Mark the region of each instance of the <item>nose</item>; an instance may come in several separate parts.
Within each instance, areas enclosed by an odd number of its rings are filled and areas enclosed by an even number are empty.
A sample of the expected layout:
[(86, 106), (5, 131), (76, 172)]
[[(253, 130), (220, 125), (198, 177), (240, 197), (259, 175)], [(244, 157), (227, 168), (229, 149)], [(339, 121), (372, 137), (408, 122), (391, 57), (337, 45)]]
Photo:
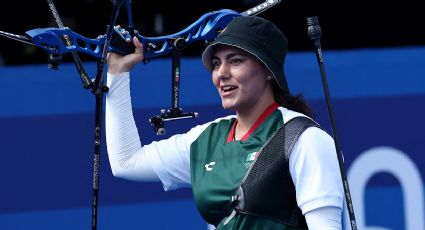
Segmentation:
[(217, 66), (213, 72), (213, 76), (218, 80), (228, 79), (230, 76), (230, 71), (229, 64), (228, 66), (225, 62)]

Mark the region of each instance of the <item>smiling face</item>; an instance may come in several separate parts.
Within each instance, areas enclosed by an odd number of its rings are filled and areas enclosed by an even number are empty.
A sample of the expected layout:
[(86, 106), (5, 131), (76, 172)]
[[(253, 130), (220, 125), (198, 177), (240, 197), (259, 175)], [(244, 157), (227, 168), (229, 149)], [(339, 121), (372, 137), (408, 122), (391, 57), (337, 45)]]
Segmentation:
[(248, 112), (253, 109), (260, 108), (267, 106), (274, 102), (273, 94), (270, 79), (268, 79), (271, 74), (264, 64), (253, 55), (241, 49), (232, 46), (222, 45), (217, 45), (212, 56), (212, 63), (213, 67), (212, 76), (213, 82), (217, 89), (222, 101), (222, 105), (224, 109), (231, 109), (240, 112)]

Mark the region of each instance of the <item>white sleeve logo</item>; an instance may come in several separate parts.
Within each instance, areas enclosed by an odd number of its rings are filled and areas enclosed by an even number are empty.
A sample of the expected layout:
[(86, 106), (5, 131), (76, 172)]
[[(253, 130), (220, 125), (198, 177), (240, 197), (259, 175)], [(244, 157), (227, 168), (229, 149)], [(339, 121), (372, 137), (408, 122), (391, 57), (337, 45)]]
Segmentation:
[(212, 166), (215, 165), (216, 162), (211, 162), (207, 164), (205, 164), (206, 171), (212, 171), (213, 170)]

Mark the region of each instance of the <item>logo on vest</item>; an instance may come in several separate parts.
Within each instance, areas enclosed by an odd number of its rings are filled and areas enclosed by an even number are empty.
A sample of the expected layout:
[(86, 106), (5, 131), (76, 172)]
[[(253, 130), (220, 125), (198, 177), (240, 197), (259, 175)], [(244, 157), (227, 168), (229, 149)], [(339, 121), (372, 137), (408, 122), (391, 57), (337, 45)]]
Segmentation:
[(207, 164), (205, 164), (206, 171), (212, 171), (213, 170), (212, 166), (215, 165), (216, 162), (211, 162)]
[(252, 162), (258, 158), (259, 152), (254, 152), (247, 154), (247, 156), (245, 161), (245, 165), (248, 169), (249, 168)]

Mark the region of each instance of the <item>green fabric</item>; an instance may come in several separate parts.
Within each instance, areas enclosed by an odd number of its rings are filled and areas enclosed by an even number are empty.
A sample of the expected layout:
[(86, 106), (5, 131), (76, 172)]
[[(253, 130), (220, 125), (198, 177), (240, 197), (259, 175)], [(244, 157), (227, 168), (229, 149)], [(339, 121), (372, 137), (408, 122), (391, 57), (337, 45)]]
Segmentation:
[(237, 141), (226, 143), (230, 130), (235, 119), (222, 120), (216, 123), (212, 123), (199, 137), (191, 146), (191, 175), (193, 192), (197, 207), (203, 218), (209, 223), (218, 225), (217, 229), (288, 229), (292, 229), (282, 224), (266, 219), (242, 214), (238, 214), (228, 223), (224, 225), (225, 217), (230, 213), (229, 206), (230, 197), (231, 197), (245, 175), (251, 162), (249, 156), (254, 152), (258, 152), (264, 144), (277, 129), (283, 125), (283, 119), (280, 110), (276, 110), (257, 128), (245, 142)]

